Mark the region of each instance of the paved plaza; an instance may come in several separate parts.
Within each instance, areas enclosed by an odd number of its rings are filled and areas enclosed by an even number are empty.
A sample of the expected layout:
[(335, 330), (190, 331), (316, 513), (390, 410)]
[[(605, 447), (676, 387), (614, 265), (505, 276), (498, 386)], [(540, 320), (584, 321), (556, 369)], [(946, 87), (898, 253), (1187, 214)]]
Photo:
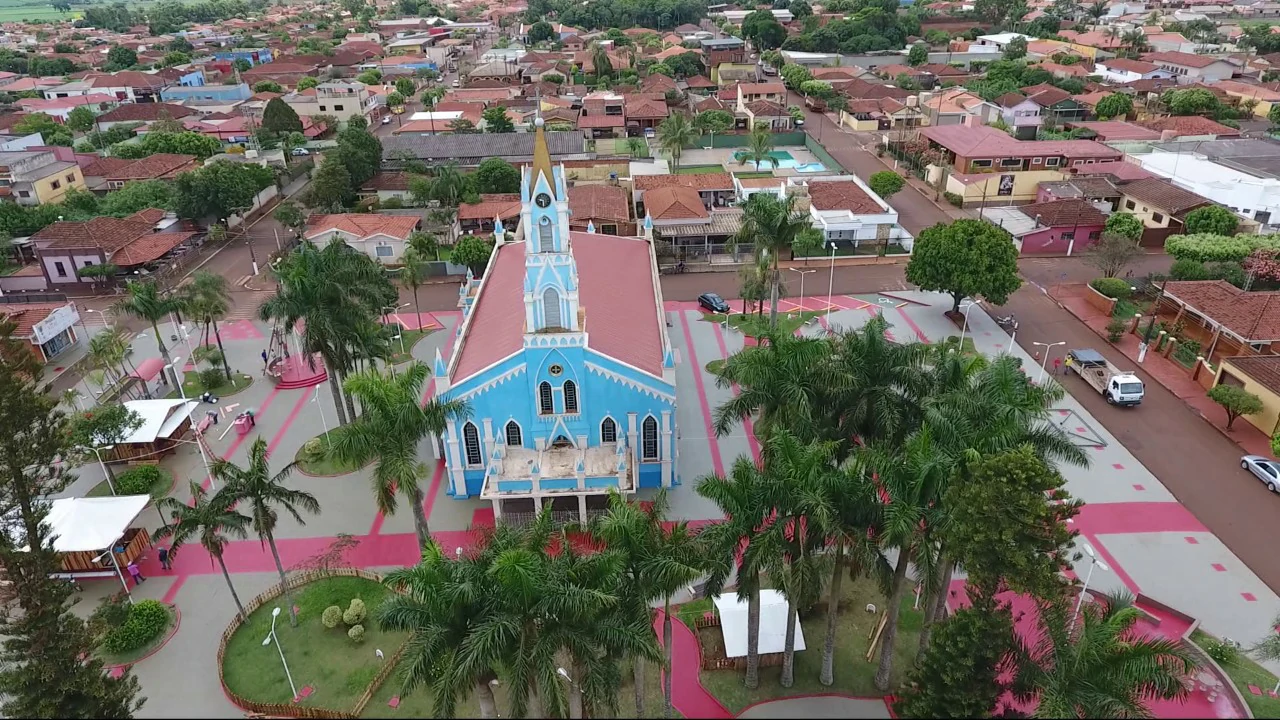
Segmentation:
[[(1087, 501), (1074, 526), (1111, 569), (1093, 574), (1093, 587), (1137, 590), (1201, 620), (1204, 630), (1250, 643), (1268, 630), (1280, 606), (1279, 599), (1214, 536), (1087, 411), (1068, 394), (1058, 409), (1061, 424), (1093, 459), (1090, 468), (1063, 467), (1070, 493)], [(182, 611), (181, 629), (161, 651), (133, 667), (149, 700), (141, 717), (242, 717), (220, 690), (215, 655), (218, 639), (235, 610), (217, 566), (197, 544), (182, 550), (171, 572), (163, 572), (153, 554), (141, 566), (149, 580), (135, 594), (174, 602)], [(742, 348), (742, 334), (705, 319), (694, 303), (667, 302), (668, 331), (678, 356), (679, 485), (669, 493), (673, 517), (699, 522), (719, 519), (715, 507), (693, 491), (699, 476), (724, 472), (739, 455), (758, 456), (759, 446), (749, 426), (717, 439), (711, 429), (712, 412), (736, 390), (719, 387), (705, 366)], [(376, 512), (368, 469), (337, 477), (312, 477), (295, 472), (288, 484), (315, 494), (323, 510), (302, 525), (283, 515), (276, 538), (285, 568), (295, 566), (327, 548), (337, 533), (353, 534), (361, 543), (347, 557), (355, 566), (376, 570), (414, 563), (417, 553), (412, 516), (406, 507), (390, 518)], [(210, 446), (217, 455), (242, 464), (254, 438), (267, 440), (276, 469), (292, 459), (304, 442), (322, 433), (336, 418), (328, 386), (280, 391), (262, 376), (260, 356), (271, 328), (248, 317), (237, 317), (222, 333), (232, 367), (255, 376), (254, 385), (222, 403), (258, 411), (257, 428), (238, 438), (226, 420), (209, 432)], [(800, 331), (807, 334), (860, 326), (879, 313), (886, 318), (893, 338), (935, 341), (958, 332), (944, 314), (950, 298), (916, 291), (881, 295), (826, 296), (781, 301), (783, 310), (831, 310)], [(423, 482), (430, 527), (445, 547), (469, 545), (473, 529), (494, 522), (488, 502), (447, 497), (441, 463), (431, 461), (435, 471)], [(276, 581), (270, 553), (255, 539), (233, 542), (225, 555), (241, 598), (247, 601)], [(413, 347), (414, 358), (430, 363), (438, 349), (447, 359), (460, 313), (436, 311), (429, 319), (440, 328)], [(210, 483), (195, 445), (186, 445), (163, 464), (180, 478), (175, 497), (188, 498), (187, 479)], [(1010, 352), (1008, 335), (976, 307), (970, 314), (970, 335), (984, 354)], [(100, 597), (118, 589), (110, 580), (87, 581), (78, 612), (90, 613)], [(66, 494), (81, 495), (103, 479), (96, 464), (79, 468), (79, 478)], [(153, 337), (135, 339), (134, 363), (156, 354)], [(795, 715), (794, 708), (759, 708), (752, 716)], [(140, 521), (152, 531), (162, 523), (157, 511), (148, 509)], [(693, 657), (676, 657), (676, 673), (695, 672)], [(1015, 347), (1029, 373), (1038, 374), (1039, 361)], [(1074, 377), (1064, 380), (1070, 393), (1093, 392)], [(802, 714), (821, 718), (829, 710), (806, 704)], [(435, 458), (435, 443), (423, 443), (422, 457)], [(171, 354), (190, 356), (180, 342)], [(1144, 412), (1140, 408), (1108, 412)]]

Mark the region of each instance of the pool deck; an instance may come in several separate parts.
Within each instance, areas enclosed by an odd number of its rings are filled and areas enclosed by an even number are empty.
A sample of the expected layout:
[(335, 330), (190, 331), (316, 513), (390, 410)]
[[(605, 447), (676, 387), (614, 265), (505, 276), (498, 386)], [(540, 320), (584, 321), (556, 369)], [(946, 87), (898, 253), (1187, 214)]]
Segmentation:
[[(681, 158), (681, 165), (685, 167), (711, 165), (718, 165), (724, 168), (726, 172), (758, 172), (751, 161), (744, 163), (738, 161), (735, 157), (746, 149), (740, 148), (691, 149), (684, 152)], [(767, 163), (759, 171), (777, 170), (779, 178), (798, 174), (797, 167), (822, 166), (822, 164), (812, 152), (801, 146), (782, 146), (771, 151), (771, 155), (786, 154), (790, 159), (782, 158), (782, 164), (776, 168)], [(839, 169), (824, 168), (823, 172), (836, 173)], [(804, 172), (805, 175), (817, 174), (817, 172)]]

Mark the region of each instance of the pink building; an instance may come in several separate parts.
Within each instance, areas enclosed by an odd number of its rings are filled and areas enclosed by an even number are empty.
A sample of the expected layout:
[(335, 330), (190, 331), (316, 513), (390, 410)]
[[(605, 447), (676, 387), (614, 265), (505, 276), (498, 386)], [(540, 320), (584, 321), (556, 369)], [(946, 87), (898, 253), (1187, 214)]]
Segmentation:
[(984, 219), (1007, 230), (1011, 234), (1021, 256), (1069, 256), (1081, 253), (1100, 238), (1106, 221), (1106, 215), (1089, 201), (1082, 199), (1069, 199), (1018, 206), (983, 209)]

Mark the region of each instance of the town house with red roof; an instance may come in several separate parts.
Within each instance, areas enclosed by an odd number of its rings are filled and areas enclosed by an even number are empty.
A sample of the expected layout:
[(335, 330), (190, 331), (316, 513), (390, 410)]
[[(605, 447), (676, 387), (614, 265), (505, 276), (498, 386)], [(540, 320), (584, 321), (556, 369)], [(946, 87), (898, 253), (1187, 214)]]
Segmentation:
[(83, 222), (61, 221), (48, 226), (30, 237), (46, 279), (48, 290), (63, 292), (84, 292), (102, 283), (113, 283), (113, 279), (82, 275), (81, 271), (86, 267), (105, 264), (113, 265), (123, 273), (154, 267), (165, 257), (172, 257), (185, 252), (194, 246), (201, 235), (160, 209), (147, 209), (124, 218), (99, 217)]
[(449, 496), (490, 500), (496, 518), (520, 523), (549, 508), (558, 520), (584, 521), (606, 509), (610, 490), (629, 495), (640, 489), (678, 485), (675, 357), (667, 331), (654, 251), (649, 237), (628, 237), (570, 229), (570, 198), (563, 168), (552, 164), (541, 122), (536, 122), (533, 162), (522, 173), (520, 218), (510, 237), (501, 221), (494, 227), (496, 246), (480, 279), (469, 276), (459, 293), (464, 317), (448, 364), (437, 351), (434, 367), (435, 387), (442, 400), (465, 400), (472, 410), (466, 418), (449, 420), (443, 438)]
[(321, 247), (334, 242), (343, 242), (381, 263), (388, 264), (398, 264), (403, 254), (410, 235), (418, 229), (422, 217), (415, 215), (388, 215), (361, 213), (313, 215), (308, 218), (305, 238)]

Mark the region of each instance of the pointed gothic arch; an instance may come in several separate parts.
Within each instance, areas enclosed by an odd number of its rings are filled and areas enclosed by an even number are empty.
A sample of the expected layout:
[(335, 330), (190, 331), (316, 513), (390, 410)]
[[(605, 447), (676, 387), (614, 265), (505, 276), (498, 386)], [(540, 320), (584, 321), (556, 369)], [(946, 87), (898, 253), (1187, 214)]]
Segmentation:
[(506, 445), (512, 447), (519, 447), (523, 446), (522, 437), (522, 431), (519, 424), (515, 420), (511, 420), (504, 426), (504, 433)]
[(550, 415), (554, 414), (554, 410), (552, 388), (549, 382), (543, 381), (539, 386), (538, 398), (540, 415)]
[(467, 422), (463, 427), (462, 433), (467, 465), (483, 465), (483, 460), (478, 429), (472, 422)]
[(601, 443), (617, 443), (617, 423), (610, 417), (605, 417), (602, 421), (600, 426), (601, 438)]
[(647, 416), (642, 423), (641, 432), (642, 460), (649, 461), (655, 461), (659, 459), (658, 426), (657, 420), (652, 416)]
[(539, 252), (544, 253), (555, 252), (553, 224), (549, 216), (544, 215), (540, 220), (538, 226)]
[(543, 292), (543, 297), (544, 327), (551, 328), (560, 328), (564, 327), (561, 310), (560, 293), (555, 287), (547, 287)]
[(563, 385), (562, 389), (564, 398), (564, 412), (567, 414), (578, 414), (579, 408), (577, 386), (572, 380), (566, 380)]

